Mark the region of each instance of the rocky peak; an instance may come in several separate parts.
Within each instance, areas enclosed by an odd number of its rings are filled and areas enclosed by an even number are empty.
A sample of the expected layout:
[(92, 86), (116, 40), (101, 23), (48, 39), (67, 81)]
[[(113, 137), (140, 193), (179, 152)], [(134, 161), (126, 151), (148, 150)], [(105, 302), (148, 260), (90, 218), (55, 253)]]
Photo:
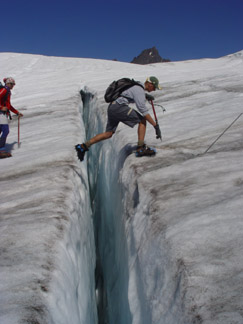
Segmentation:
[(163, 59), (160, 55), (156, 47), (151, 47), (153, 48), (146, 49), (142, 51), (140, 55), (134, 58), (131, 62), (131, 63), (140, 64), (144, 64), (142, 65), (148, 64), (162, 62), (168, 62), (171, 60), (167, 59)]

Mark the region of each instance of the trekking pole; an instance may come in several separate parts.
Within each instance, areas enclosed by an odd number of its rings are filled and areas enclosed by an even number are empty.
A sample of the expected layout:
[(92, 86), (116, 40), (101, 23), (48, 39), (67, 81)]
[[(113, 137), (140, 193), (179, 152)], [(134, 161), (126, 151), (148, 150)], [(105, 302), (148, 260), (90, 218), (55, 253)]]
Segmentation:
[[(153, 100), (149, 101), (151, 102), (152, 107), (155, 119), (156, 124), (159, 126), (158, 120), (157, 117), (154, 106)], [(159, 137), (161, 140), (162, 142), (162, 137), (161, 136)]]
[(20, 146), (20, 118), (18, 115), (18, 149)]
[(216, 143), (221, 136), (223, 136), (223, 135), (236, 121), (237, 120), (243, 115), (243, 113), (242, 113), (226, 128), (216, 139), (208, 148), (203, 154), (207, 153), (212, 146)]

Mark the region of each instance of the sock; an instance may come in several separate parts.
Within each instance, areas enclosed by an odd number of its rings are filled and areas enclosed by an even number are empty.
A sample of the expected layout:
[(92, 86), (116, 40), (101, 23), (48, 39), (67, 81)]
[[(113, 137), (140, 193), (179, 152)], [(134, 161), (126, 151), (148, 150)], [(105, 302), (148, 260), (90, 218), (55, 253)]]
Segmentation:
[(143, 140), (139, 140), (137, 144), (139, 147), (144, 145), (144, 141)]
[(91, 145), (90, 140), (89, 140), (85, 142), (85, 144), (87, 147), (88, 149)]

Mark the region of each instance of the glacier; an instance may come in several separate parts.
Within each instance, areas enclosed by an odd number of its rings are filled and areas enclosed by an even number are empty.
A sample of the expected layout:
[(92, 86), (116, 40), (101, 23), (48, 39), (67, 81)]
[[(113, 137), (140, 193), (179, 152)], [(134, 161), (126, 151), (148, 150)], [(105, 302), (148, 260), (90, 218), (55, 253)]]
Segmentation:
[[(11, 53), (0, 53), (1, 78), (12, 75), (17, 81), (12, 96), (12, 104), (24, 114), (20, 126), (21, 147), (17, 145), (17, 118), (12, 119), (7, 147), (12, 150), (13, 158), (1, 160), (0, 235), (1, 244), (0, 273), (0, 322), (4, 324), (26, 323), (119, 324), (138, 324), (243, 323), (242, 295), (243, 263), (241, 256), (243, 223), (242, 218), (243, 176), (242, 171), (243, 125), (242, 108), (243, 86), (243, 51), (217, 59), (207, 59), (178, 62), (160, 63), (142, 66), (119, 62), (91, 59), (52, 57)], [(146, 137), (147, 143), (158, 150), (154, 158), (136, 158), (133, 153), (136, 142), (136, 131), (121, 124), (112, 139), (92, 146), (83, 163), (79, 163), (73, 146), (105, 128), (107, 104), (103, 100), (104, 90), (113, 80), (126, 76), (142, 81), (149, 75), (157, 75), (164, 90), (154, 92), (155, 102), (166, 107), (166, 113), (158, 105), (156, 109), (164, 141), (156, 140), (154, 130), (148, 124)], [(206, 152), (212, 143), (238, 117), (236, 121), (218, 141)]]

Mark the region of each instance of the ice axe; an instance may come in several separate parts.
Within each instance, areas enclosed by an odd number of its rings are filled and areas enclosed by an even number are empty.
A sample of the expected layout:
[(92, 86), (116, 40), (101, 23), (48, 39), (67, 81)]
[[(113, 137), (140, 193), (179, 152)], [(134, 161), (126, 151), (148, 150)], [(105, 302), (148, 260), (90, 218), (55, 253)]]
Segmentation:
[[(160, 138), (161, 142), (162, 141), (162, 137), (158, 121), (154, 106), (153, 100), (150, 100), (152, 107), (153, 111), (156, 124), (155, 128), (156, 130), (156, 134), (157, 136), (155, 137)], [(157, 130), (158, 132), (160, 134), (157, 134)]]

